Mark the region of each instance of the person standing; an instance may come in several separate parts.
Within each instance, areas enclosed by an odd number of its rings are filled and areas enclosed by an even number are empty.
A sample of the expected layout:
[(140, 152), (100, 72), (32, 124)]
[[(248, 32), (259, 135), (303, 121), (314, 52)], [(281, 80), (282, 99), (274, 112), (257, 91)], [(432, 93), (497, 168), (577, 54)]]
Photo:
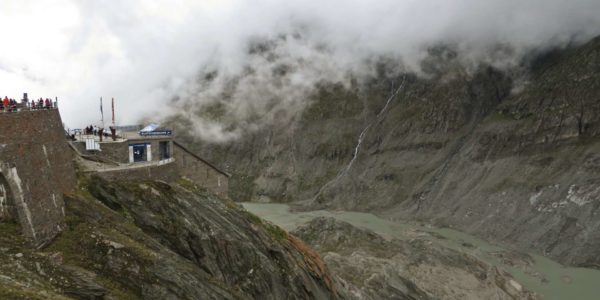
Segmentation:
[(6, 95), (3, 101), (4, 110), (7, 111), (8, 111), (9, 107), (9, 100), (7, 96)]

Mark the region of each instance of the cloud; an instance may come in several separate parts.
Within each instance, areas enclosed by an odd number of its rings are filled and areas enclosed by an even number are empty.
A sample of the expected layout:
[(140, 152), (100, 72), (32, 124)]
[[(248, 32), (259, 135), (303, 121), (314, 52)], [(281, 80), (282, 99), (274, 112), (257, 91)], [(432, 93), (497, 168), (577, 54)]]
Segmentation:
[[(117, 97), (117, 121), (121, 124), (134, 123), (143, 117), (160, 117), (175, 113), (188, 116), (192, 130), (204, 139), (222, 141), (237, 137), (244, 132), (282, 118), (288, 118), (306, 105), (306, 94), (320, 81), (346, 82), (348, 75), (371, 71), (367, 62), (375, 57), (387, 56), (401, 60), (405, 67), (417, 70), (427, 48), (440, 43), (455, 45), (465, 63), (485, 61), (510, 65), (530, 50), (585, 41), (600, 34), (600, 2), (596, 0), (531, 0), (527, 1), (507, 0), (487, 1), (465, 0), (448, 1), (438, 0), (331, 0), (327, 1), (301, 0), (280, 1), (270, 0), (141, 1), (74, 1), (65, 0), (43, 1), (24, 0), (0, 2), (0, 46), (0, 92), (16, 98), (24, 91), (35, 97), (59, 97), (63, 119), (71, 128), (99, 122), (98, 98)], [(269, 55), (260, 55), (248, 49), (261, 43), (270, 44)], [(502, 57), (490, 55), (500, 44), (511, 50)], [(196, 113), (217, 108), (217, 114), (199, 118)], [(204, 78), (212, 71), (215, 75), (210, 81)], [(174, 96), (179, 99), (174, 106), (169, 103)]]

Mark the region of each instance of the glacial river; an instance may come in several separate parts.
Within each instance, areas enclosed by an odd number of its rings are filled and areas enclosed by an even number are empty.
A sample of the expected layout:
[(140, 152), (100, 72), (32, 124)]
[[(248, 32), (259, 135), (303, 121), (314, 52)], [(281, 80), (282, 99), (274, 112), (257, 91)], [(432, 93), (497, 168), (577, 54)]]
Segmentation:
[[(319, 216), (332, 217), (352, 224), (356, 226), (374, 231), (387, 238), (405, 239), (413, 237), (420, 232), (429, 232), (434, 235), (427, 235), (434, 241), (454, 249), (473, 255), (481, 260), (505, 270), (512, 274), (518, 282), (522, 284), (528, 289), (542, 295), (544, 299), (571, 299), (575, 300), (594, 299), (600, 299), (600, 270), (565, 267), (543, 256), (530, 254), (534, 261), (533, 266), (524, 268), (512, 267), (502, 263), (501, 259), (491, 254), (508, 250), (499, 246), (490, 244), (482, 240), (455, 230), (444, 228), (438, 228), (407, 223), (389, 221), (368, 213), (332, 211), (291, 212), (289, 206), (284, 204), (243, 203), (244, 207), (249, 211), (289, 231)], [(435, 234), (445, 238), (434, 238)]]

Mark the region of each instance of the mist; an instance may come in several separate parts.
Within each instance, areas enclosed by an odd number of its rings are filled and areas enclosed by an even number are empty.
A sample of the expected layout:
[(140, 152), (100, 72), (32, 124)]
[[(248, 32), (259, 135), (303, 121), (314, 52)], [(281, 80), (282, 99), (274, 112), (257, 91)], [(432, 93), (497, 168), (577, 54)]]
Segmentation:
[[(125, 125), (145, 120), (160, 120), (175, 115), (186, 120), (191, 132), (206, 141), (223, 142), (281, 120), (290, 120), (307, 105), (307, 96), (318, 82), (347, 83), (350, 77), (372, 74), (372, 61), (380, 57), (390, 57), (398, 61), (404, 71), (420, 72), (420, 64), (430, 47), (441, 44), (453, 45), (465, 66), (484, 62), (503, 67), (515, 66), (527, 52), (585, 42), (600, 34), (600, 2), (596, 0), (565, 1), (551, 0), (452, 1), (432, 0), (408, 1), (389, 0), (369, 1), (312, 1), (237, 0), (219, 1), (123, 1), (115, 2), (55, 0), (0, 3), (0, 36), (3, 50), (0, 54), (0, 94), (19, 99), (24, 91), (32, 97), (58, 97), (63, 120), (70, 129), (100, 123), (100, 96), (104, 99), (105, 123), (109, 123), (110, 97), (116, 97), (116, 124)], [(509, 51), (493, 51), (500, 45)]]

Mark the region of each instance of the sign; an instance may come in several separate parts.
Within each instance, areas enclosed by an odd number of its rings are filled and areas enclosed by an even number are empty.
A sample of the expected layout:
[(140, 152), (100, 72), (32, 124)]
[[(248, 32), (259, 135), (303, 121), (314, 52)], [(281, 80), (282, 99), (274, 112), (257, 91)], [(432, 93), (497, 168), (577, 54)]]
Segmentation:
[(138, 133), (142, 136), (168, 136), (172, 135), (172, 131), (170, 130), (162, 130), (158, 131), (141, 131)]

